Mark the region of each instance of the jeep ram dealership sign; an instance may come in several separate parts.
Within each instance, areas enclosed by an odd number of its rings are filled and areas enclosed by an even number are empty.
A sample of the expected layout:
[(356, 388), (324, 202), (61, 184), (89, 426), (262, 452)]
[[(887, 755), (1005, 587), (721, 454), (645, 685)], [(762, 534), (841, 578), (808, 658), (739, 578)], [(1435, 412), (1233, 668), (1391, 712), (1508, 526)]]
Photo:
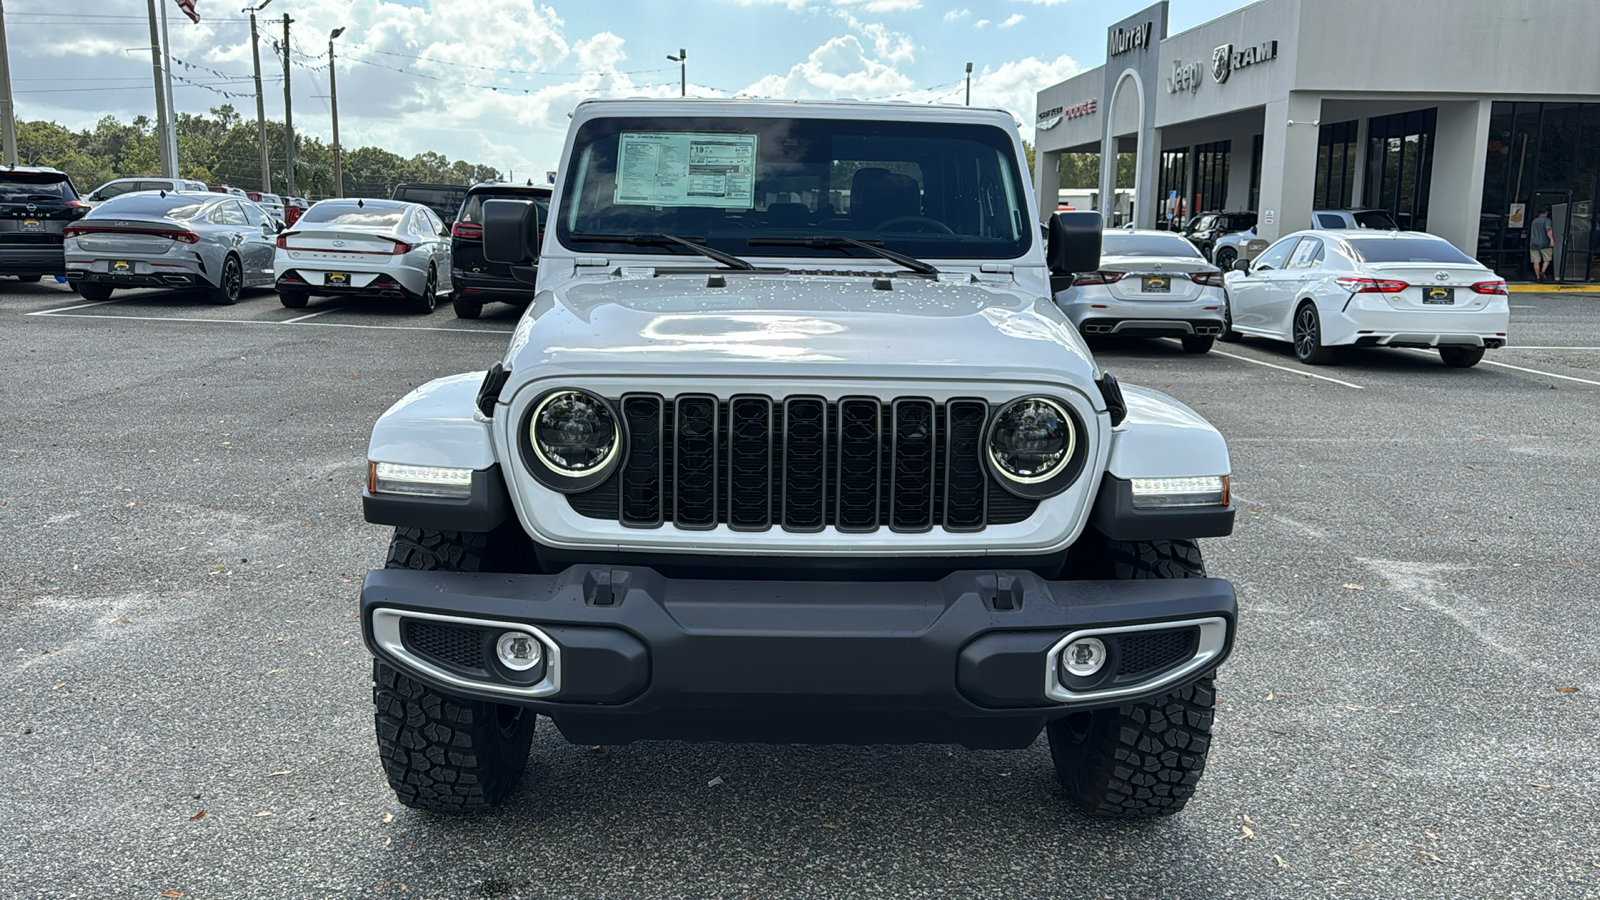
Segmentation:
[(1272, 40), (1236, 51), (1231, 43), (1219, 46), (1214, 49), (1212, 63), (1212, 75), (1218, 83), (1225, 83), (1232, 71), (1244, 68), (1278, 58), (1278, 44), (1277, 40)]
[(1057, 107), (1039, 112), (1037, 119), (1036, 128), (1042, 130), (1048, 130), (1057, 126), (1064, 120), (1069, 120), (1092, 114), (1097, 111), (1097, 100), (1091, 99), (1069, 107)]
[(1153, 22), (1147, 22), (1129, 29), (1118, 27), (1114, 28), (1109, 32), (1108, 43), (1108, 57), (1114, 57), (1127, 52), (1148, 46), (1149, 40), (1153, 27)]
[(1173, 94), (1185, 91), (1192, 92), (1197, 91), (1203, 80), (1202, 65), (1198, 62), (1191, 63), (1186, 66), (1179, 61), (1174, 61), (1172, 71), (1166, 81), (1166, 88), (1168, 92)]

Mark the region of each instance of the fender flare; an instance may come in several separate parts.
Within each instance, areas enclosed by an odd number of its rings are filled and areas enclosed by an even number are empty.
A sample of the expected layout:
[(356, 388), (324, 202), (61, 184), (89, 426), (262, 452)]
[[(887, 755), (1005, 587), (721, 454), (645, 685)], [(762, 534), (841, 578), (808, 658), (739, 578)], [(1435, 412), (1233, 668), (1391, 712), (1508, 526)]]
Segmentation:
[(1151, 510), (1135, 509), (1132, 505), (1132, 478), (1150, 478), (1231, 475), (1231, 464), (1226, 442), (1218, 430), (1190, 407), (1161, 392), (1133, 385), (1122, 385), (1127, 416), (1113, 431), (1108, 463), (1090, 517), (1090, 524), (1113, 540), (1133, 541), (1224, 536), (1232, 532), (1235, 509), (1231, 501), (1220, 507), (1203, 507)]

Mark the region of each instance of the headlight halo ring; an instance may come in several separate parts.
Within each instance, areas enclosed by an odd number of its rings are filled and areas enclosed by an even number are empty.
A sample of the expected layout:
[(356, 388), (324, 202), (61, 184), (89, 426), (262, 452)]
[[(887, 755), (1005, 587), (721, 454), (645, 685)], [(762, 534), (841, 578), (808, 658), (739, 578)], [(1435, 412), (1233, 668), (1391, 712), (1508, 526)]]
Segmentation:
[[(625, 421), (613, 403), (595, 392), (577, 387), (559, 387), (544, 392), (531, 403), (518, 428), (518, 442), (528, 469), (541, 484), (562, 493), (580, 493), (596, 487), (616, 471), (624, 455), (628, 439)], [(602, 411), (612, 426), (612, 442), (600, 460), (586, 469), (573, 469), (560, 464), (542, 449), (535, 433), (536, 421), (552, 402), (571, 396), (581, 397)]]
[[(1008, 492), (1027, 499), (1042, 500), (1064, 492), (1075, 482), (1084, 469), (1090, 447), (1084, 421), (1069, 402), (1054, 397), (1034, 394), (1017, 397), (994, 407), (986, 426), (983, 441), (983, 455), (987, 468), (996, 482)], [(1006, 415), (1019, 405), (1031, 402), (1044, 404), (1059, 417), (1068, 429), (1068, 441), (1062, 452), (1060, 461), (1048, 471), (1032, 476), (1018, 475), (1008, 470), (997, 457), (995, 449), (996, 434)]]

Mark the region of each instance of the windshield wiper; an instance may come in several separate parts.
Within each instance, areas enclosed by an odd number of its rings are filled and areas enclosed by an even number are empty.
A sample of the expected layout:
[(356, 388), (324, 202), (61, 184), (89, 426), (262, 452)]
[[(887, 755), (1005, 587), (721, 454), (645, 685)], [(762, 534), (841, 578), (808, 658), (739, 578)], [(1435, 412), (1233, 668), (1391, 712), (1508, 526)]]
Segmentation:
[(648, 246), (664, 246), (681, 245), (731, 268), (741, 270), (755, 270), (754, 265), (735, 255), (706, 246), (703, 238), (686, 238), (671, 234), (642, 232), (629, 234), (585, 233), (572, 233), (567, 236), (572, 241), (619, 243)]
[(881, 240), (865, 241), (838, 235), (817, 235), (806, 237), (754, 237), (747, 240), (747, 246), (793, 246), (824, 249), (842, 249), (846, 247), (858, 247), (885, 259), (895, 262), (919, 274), (936, 276), (941, 272), (930, 264), (910, 256), (885, 249)]

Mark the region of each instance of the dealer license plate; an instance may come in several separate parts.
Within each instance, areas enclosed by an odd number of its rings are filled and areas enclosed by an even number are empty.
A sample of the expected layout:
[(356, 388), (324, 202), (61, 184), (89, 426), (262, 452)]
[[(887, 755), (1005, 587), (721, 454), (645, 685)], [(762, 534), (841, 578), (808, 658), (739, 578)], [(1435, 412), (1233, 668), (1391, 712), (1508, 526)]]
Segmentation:
[(44, 231), (43, 223), (39, 220), (35, 219), (26, 219), (21, 222), (20, 231), (27, 233), (38, 233)]
[(344, 287), (348, 287), (351, 283), (351, 279), (349, 273), (325, 273), (325, 286)]
[(1170, 293), (1171, 277), (1163, 275), (1142, 276), (1142, 293)]
[(132, 263), (120, 260), (112, 262), (109, 268), (110, 273), (114, 275), (130, 275), (134, 273), (135, 269)]
[(1423, 303), (1433, 305), (1453, 305), (1454, 301), (1453, 288), (1447, 287), (1426, 287), (1423, 292)]

